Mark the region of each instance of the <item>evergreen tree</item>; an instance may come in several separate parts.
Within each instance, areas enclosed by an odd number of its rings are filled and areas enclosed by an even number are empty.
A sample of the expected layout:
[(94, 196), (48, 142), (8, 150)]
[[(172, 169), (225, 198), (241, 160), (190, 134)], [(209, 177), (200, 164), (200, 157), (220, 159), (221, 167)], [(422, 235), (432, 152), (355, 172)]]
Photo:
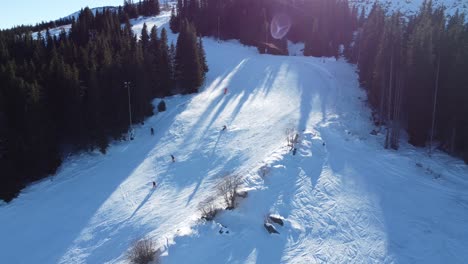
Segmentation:
[(161, 90), (164, 95), (172, 94), (173, 86), (173, 72), (172, 60), (170, 52), (168, 45), (167, 33), (164, 27), (161, 31), (160, 46), (161, 53), (159, 63), (160, 61), (160, 65), (161, 73), (160, 71), (161, 86)]
[(197, 45), (198, 45), (198, 51), (200, 62), (199, 62), (201, 69), (202, 74), (203, 72), (203, 77), (204, 79), (204, 75), (209, 71), (208, 65), (206, 59), (206, 55), (203, 46), (202, 38), (200, 37), (199, 37)]
[(410, 137), (410, 143), (419, 146), (424, 146), (428, 139), (431, 121), (431, 113), (432, 99), (434, 84), (434, 79), (427, 76), (435, 76), (434, 57), (433, 35), (431, 13), (432, 15), (432, 7), (425, 2), (415, 25), (415, 27), (409, 38), (407, 55), (408, 71), (408, 84), (411, 88), (408, 92), (408, 100), (412, 105), (408, 109), (408, 130)]
[(182, 93), (194, 93), (203, 84), (204, 75), (201, 70), (199, 52), (195, 28), (191, 23), (186, 20), (184, 20), (181, 25), (176, 47), (175, 68), (176, 69), (175, 73), (178, 90), (179, 88)]
[(180, 24), (180, 16), (175, 14), (175, 11), (174, 6), (171, 11), (171, 15), (169, 25), (170, 23), (170, 28), (173, 33), (177, 33), (179, 32)]
[(145, 51), (149, 48), (150, 36), (149, 37), (146, 23), (144, 23), (142, 28), (141, 35), (141, 43), (144, 51)]

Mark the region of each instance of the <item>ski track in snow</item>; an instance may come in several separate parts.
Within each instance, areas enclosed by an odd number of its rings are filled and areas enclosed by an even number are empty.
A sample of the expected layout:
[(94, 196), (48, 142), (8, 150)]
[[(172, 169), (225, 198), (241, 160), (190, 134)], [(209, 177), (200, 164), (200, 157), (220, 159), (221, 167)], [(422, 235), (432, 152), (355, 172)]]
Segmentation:
[[(468, 227), (467, 165), (440, 152), (429, 159), (424, 151), (403, 143), (400, 151), (383, 150), (383, 135), (371, 136), (372, 127), (369, 110), (365, 106), (365, 93), (359, 89), (354, 66), (331, 58), (290, 57), (259, 55), (254, 48), (245, 47), (233, 41), (219, 43), (208, 37), (204, 42), (210, 69), (205, 86), (198, 94), (166, 98), (167, 111), (155, 115), (136, 127), (135, 141), (127, 142), (114, 142), (105, 156), (95, 152), (78, 154), (67, 159), (56, 175), (28, 187), (10, 204), (0, 205), (0, 263), (124, 263), (126, 251), (132, 242), (145, 236), (153, 239), (163, 250), (162, 263), (464, 263), (468, 258)], [(222, 212), (213, 223), (201, 222), (197, 207), (200, 202), (216, 193), (216, 185), (221, 177), (231, 172), (244, 176), (242, 188), (249, 193), (236, 210)], [(280, 235), (268, 235), (263, 226), (263, 221), (270, 212), (285, 217), (285, 226), (277, 226)], [(137, 33), (145, 21), (148, 25), (168, 28), (169, 12), (156, 17), (131, 20)], [(285, 133), (286, 128), (296, 128), (300, 135), (297, 153), (294, 157), (286, 146)], [(272, 169), (263, 179), (257, 170), (265, 164)], [(169, 43), (177, 38), (168, 30)], [(222, 224), (230, 233), (219, 234)], [(171, 163), (170, 154), (175, 156), (177, 162)], [(155, 136), (150, 135), (150, 127), (155, 128)], [(224, 87), (228, 87), (228, 95), (223, 95)], [(220, 132), (223, 125), (227, 125), (227, 131)], [(152, 180), (158, 184), (152, 190)]]

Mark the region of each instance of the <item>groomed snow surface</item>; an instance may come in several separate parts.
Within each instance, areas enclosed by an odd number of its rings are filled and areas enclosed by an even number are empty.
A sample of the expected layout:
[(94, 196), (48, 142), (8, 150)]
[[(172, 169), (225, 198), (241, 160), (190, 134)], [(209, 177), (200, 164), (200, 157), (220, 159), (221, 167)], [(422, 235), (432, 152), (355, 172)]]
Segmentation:
[[(468, 259), (468, 168), (460, 161), (441, 153), (429, 158), (424, 150), (405, 145), (398, 151), (382, 149), (383, 133), (376, 136), (369, 135), (373, 128), (369, 111), (365, 104), (365, 93), (359, 88), (355, 67), (341, 60), (295, 56), (286, 57), (257, 54), (255, 48), (245, 47), (234, 41), (220, 43), (205, 37), (204, 42), (210, 69), (205, 85), (198, 94), (165, 98), (168, 111), (154, 115), (136, 128), (135, 141), (113, 142), (106, 156), (97, 152), (81, 154), (68, 158), (56, 175), (26, 188), (16, 200), (0, 206), (0, 263), (126, 263), (125, 254), (133, 242), (144, 237), (153, 239), (162, 250), (161, 263), (465, 263)], [(235, 210), (221, 212), (213, 222), (202, 222), (197, 207), (201, 201), (217, 194), (216, 185), (227, 174), (243, 175), (241, 189), (249, 192)], [(139, 31), (144, 23), (168, 29), (169, 13), (157, 17), (133, 20), (134, 29)], [(284, 218), (284, 226), (274, 225), (280, 234), (269, 235), (263, 226), (265, 219), (270, 213)], [(300, 135), (296, 156), (287, 148), (285, 130), (295, 128)], [(270, 172), (261, 178), (258, 169), (265, 165)], [(155, 128), (155, 136), (150, 136), (150, 127)], [(152, 181), (156, 181), (157, 187), (152, 190)], [(170, 42), (177, 37), (169, 33)], [(171, 153), (177, 161), (171, 163)]]

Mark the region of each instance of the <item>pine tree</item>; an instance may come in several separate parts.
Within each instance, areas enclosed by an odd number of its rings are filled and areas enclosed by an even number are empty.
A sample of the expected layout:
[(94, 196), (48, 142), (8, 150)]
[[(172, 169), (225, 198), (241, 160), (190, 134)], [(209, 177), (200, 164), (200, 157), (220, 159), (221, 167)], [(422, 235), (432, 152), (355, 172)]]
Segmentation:
[(194, 26), (186, 20), (184, 20), (181, 25), (181, 29), (177, 41), (176, 49), (175, 66), (176, 71), (175, 74), (178, 88), (180, 89), (182, 93), (192, 93), (196, 92), (203, 82), (203, 74), (201, 70), (197, 41), (196, 32)]
[(175, 81), (176, 76), (175, 72), (176, 70), (175, 66), (176, 64), (175, 60), (176, 56), (176, 50), (175, 46), (173, 42), (172, 41), (169, 50), (169, 56), (170, 60), (169, 64), (170, 66), (171, 80), (173, 85), (175, 84), (176, 80)]
[(148, 49), (150, 40), (150, 37), (149, 37), (146, 23), (144, 23), (142, 28), (141, 35), (141, 41), (144, 52), (145, 51)]
[(160, 96), (164, 93), (161, 91), (162, 87), (161, 78), (162, 78), (161, 74), (163, 70), (161, 66), (161, 52), (160, 41), (158, 37), (157, 30), (156, 26), (153, 26), (151, 31), (148, 50), (146, 52), (144, 58), (144, 66), (146, 74), (145, 78), (149, 78), (149, 85), (152, 92), (151, 93), (152, 97)]
[(160, 60), (160, 67), (161, 71), (160, 73), (161, 85), (162, 95), (172, 95), (173, 85), (172, 60), (170, 52), (168, 45), (167, 33), (164, 27), (161, 31), (160, 46), (161, 53)]
[[(378, 51), (378, 44), (380, 40), (384, 25), (384, 13), (379, 4), (374, 4), (374, 5), (369, 15), (369, 17), (364, 25), (361, 37), (359, 41), (359, 45), (358, 64), (360, 71), (359, 78), (362, 85), (368, 89), (370, 89), (373, 82), (374, 73), (373, 69), (374, 61)], [(378, 101), (378, 94), (370, 90), (370, 100), (374, 101)]]
[(171, 11), (171, 15), (169, 25), (170, 23), (170, 28), (173, 33), (177, 33), (179, 32), (180, 24), (180, 16), (178, 13), (176, 16), (174, 6)]
[(415, 25), (415, 27), (409, 38), (407, 57), (409, 82), (408, 84), (411, 88), (408, 92), (408, 100), (413, 103), (408, 109), (408, 131), (410, 136), (409, 140), (411, 144), (418, 146), (424, 146), (429, 137), (431, 114), (432, 99), (434, 80), (427, 76), (435, 76), (435, 70), (433, 58), (433, 36), (431, 16), (432, 12), (432, 7), (425, 2)]
[(209, 70), (208, 64), (207, 64), (205, 51), (203, 47), (202, 37), (199, 37), (197, 45), (198, 47), (198, 52), (200, 61), (201, 71), (203, 75), (203, 81), (205, 76), (205, 75)]

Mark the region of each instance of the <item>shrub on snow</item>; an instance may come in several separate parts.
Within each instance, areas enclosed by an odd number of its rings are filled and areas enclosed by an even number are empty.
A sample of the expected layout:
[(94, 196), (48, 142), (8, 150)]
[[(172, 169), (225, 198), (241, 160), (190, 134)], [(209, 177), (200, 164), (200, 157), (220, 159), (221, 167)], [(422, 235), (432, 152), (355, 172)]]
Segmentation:
[(235, 201), (236, 203), (237, 192), (241, 184), (241, 177), (237, 175), (227, 175), (218, 186), (218, 190), (220, 195), (223, 197), (226, 204), (226, 209), (231, 210), (235, 208), (236, 204)]
[(157, 107), (158, 111), (158, 112), (162, 112), (166, 111), (166, 105), (164, 100), (162, 100), (158, 105)]
[(151, 239), (147, 238), (135, 242), (132, 247), (127, 254), (127, 259), (128, 259), (130, 263), (139, 264), (147, 264), (155, 260), (155, 256), (156, 257), (156, 261), (152, 263), (159, 263), (159, 250), (156, 250), (155, 247), (154, 243)]
[(210, 197), (200, 203), (198, 207), (200, 212), (201, 212), (202, 218), (208, 221), (212, 221), (216, 215), (218, 211), (218, 210), (215, 205), (215, 201), (214, 197)]

